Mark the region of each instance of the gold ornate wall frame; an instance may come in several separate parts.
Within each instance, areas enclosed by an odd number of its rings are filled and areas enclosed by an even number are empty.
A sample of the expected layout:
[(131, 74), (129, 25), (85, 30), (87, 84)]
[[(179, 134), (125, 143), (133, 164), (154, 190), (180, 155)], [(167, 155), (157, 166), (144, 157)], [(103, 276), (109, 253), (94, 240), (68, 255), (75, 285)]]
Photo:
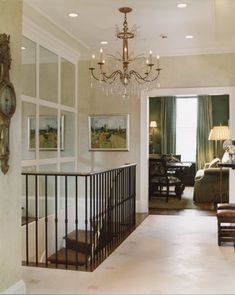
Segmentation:
[(10, 152), (9, 149), (9, 139), (10, 121), (15, 111), (16, 107), (16, 97), (13, 85), (10, 81), (10, 77), (9, 73), (11, 65), (10, 40), (10, 35), (0, 34), (0, 162), (2, 173), (6, 174), (9, 168), (9, 164), (8, 164)]

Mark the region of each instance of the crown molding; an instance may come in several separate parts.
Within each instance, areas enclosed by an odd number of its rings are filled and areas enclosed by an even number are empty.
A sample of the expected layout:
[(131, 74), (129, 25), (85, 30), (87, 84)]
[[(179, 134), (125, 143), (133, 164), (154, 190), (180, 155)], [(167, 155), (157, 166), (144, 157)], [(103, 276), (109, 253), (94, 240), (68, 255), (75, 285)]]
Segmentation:
[(80, 58), (80, 53), (76, 50), (72, 48), (53, 35), (43, 29), (28, 18), (24, 16), (23, 19), (23, 35), (28, 38), (37, 43), (59, 55), (63, 57), (69, 61), (73, 63), (76, 63)]
[(39, 14), (49, 21), (49, 22), (53, 24), (62, 31), (73, 39), (78, 42), (88, 50), (91, 50), (91, 48), (83, 41), (78, 38), (74, 35), (72, 34), (61, 25), (54, 20), (41, 10), (27, 3), (28, 4), (23, 4), (28, 6), (33, 10), (34, 10)]

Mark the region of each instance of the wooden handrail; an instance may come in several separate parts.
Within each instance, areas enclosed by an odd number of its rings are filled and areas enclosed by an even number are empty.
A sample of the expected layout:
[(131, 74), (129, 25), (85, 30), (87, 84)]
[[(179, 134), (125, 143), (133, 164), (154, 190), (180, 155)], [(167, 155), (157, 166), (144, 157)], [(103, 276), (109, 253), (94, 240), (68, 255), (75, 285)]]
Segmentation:
[(129, 167), (133, 166), (137, 166), (137, 163), (129, 163), (118, 167), (109, 169), (105, 169), (96, 171), (86, 172), (59, 172), (41, 171), (22, 171), (21, 175), (38, 175), (59, 176), (84, 176), (82, 177), (94, 175), (106, 172), (114, 171), (115, 170)]

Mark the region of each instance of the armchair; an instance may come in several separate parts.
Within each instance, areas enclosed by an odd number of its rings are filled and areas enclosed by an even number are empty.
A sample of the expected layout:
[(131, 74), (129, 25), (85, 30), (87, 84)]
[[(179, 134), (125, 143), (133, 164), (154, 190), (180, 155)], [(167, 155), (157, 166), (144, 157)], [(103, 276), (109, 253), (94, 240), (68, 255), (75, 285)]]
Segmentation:
[[(166, 198), (166, 202), (168, 202), (168, 197), (169, 199), (170, 194), (174, 193), (174, 195), (181, 199), (182, 187), (182, 181), (177, 177), (173, 175), (168, 173), (168, 171), (165, 158), (160, 158), (156, 159), (150, 158), (149, 161), (149, 196), (151, 196), (155, 194), (159, 196), (165, 196)], [(170, 187), (174, 187), (174, 191), (170, 191)]]

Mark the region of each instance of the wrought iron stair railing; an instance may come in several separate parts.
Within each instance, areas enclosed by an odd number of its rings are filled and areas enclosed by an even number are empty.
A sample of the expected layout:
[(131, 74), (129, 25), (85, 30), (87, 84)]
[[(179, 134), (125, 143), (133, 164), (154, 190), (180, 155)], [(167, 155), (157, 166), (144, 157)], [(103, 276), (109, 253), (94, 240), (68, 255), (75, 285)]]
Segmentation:
[(23, 243), (23, 265), (60, 268), (92, 271), (122, 242), (135, 227), (136, 179), (136, 164), (128, 164), (118, 168), (88, 173), (48, 172), (21, 172), (25, 179), (24, 196), (24, 200), (23, 204), (25, 209), (23, 212), (25, 223), (22, 227)]

